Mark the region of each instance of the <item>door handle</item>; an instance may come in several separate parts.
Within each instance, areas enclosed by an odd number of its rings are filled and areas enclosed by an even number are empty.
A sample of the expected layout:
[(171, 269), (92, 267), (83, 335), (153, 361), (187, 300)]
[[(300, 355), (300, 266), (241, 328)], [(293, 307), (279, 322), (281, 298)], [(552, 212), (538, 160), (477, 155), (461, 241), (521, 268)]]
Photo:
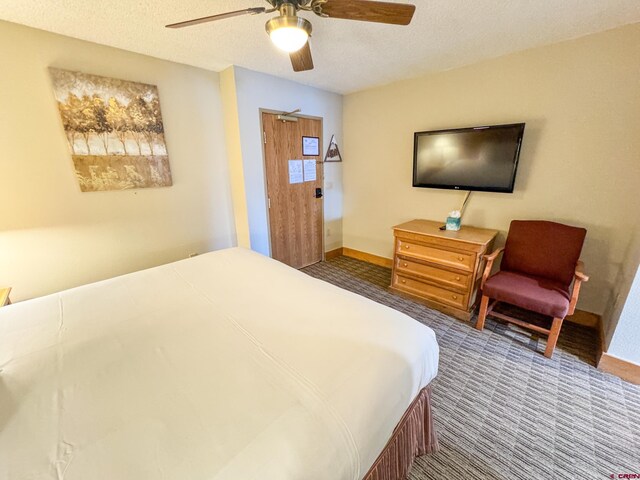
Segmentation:
[(322, 198), (323, 196), (322, 188), (316, 188), (315, 191), (315, 198)]

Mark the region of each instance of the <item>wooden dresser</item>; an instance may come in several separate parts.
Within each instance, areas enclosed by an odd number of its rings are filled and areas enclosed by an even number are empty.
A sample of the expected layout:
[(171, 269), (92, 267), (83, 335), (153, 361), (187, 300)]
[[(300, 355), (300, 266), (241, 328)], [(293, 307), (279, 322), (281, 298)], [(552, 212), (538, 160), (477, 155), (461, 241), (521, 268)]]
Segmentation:
[(496, 236), (499, 231), (464, 226), (458, 231), (444, 231), (439, 229), (444, 223), (425, 220), (414, 220), (394, 227), (395, 244), (391, 290), (407, 295), (443, 312), (461, 319), (468, 320), (476, 303), (477, 292), (484, 265), (483, 255), (491, 251)]

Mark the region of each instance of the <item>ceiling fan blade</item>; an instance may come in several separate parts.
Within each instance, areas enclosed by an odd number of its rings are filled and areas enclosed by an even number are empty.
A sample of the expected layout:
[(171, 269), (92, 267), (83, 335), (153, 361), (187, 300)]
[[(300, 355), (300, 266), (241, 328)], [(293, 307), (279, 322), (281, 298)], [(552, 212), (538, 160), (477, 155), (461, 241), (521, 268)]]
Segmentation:
[(290, 57), (294, 72), (298, 72), (312, 70), (314, 66), (310, 46), (308, 41), (300, 50), (290, 53)]
[(256, 7), (252, 8), (248, 8), (243, 10), (234, 11), (216, 15), (208, 16), (186, 21), (172, 24), (166, 25), (166, 28), (181, 28), (213, 21), (220, 20), (233, 17), (247, 14), (254, 15), (264, 13), (266, 12), (266, 8), (262, 7)]
[(400, 25), (408, 25), (411, 21), (415, 11), (415, 5), (407, 4), (361, 0), (327, 0), (327, 2), (319, 5), (322, 14), (326, 14), (329, 18), (336, 18), (363, 21), (382, 23)]

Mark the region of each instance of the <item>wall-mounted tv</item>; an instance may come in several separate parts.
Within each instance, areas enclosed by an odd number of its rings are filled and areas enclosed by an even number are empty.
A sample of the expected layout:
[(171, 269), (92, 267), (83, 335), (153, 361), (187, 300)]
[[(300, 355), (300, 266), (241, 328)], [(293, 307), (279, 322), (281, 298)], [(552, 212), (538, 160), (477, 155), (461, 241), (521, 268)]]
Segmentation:
[(413, 187), (513, 193), (515, 179), (525, 123), (420, 132), (414, 134)]

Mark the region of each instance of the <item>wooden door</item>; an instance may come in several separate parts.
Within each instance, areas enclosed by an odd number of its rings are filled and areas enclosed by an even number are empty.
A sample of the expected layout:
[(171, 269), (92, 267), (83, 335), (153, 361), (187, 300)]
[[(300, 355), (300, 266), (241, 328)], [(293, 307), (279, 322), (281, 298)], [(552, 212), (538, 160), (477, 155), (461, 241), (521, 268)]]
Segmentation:
[[(272, 257), (295, 268), (301, 268), (321, 261), (323, 257), (323, 195), (322, 130), (322, 120), (299, 117), (297, 122), (278, 120), (276, 114), (262, 113), (264, 140), (265, 164), (270, 226), (271, 252)], [(303, 175), (303, 181), (295, 183), (300, 178), (290, 177), (290, 161), (315, 160), (315, 181)], [(302, 136), (319, 138), (318, 155), (312, 156), (303, 156)]]

